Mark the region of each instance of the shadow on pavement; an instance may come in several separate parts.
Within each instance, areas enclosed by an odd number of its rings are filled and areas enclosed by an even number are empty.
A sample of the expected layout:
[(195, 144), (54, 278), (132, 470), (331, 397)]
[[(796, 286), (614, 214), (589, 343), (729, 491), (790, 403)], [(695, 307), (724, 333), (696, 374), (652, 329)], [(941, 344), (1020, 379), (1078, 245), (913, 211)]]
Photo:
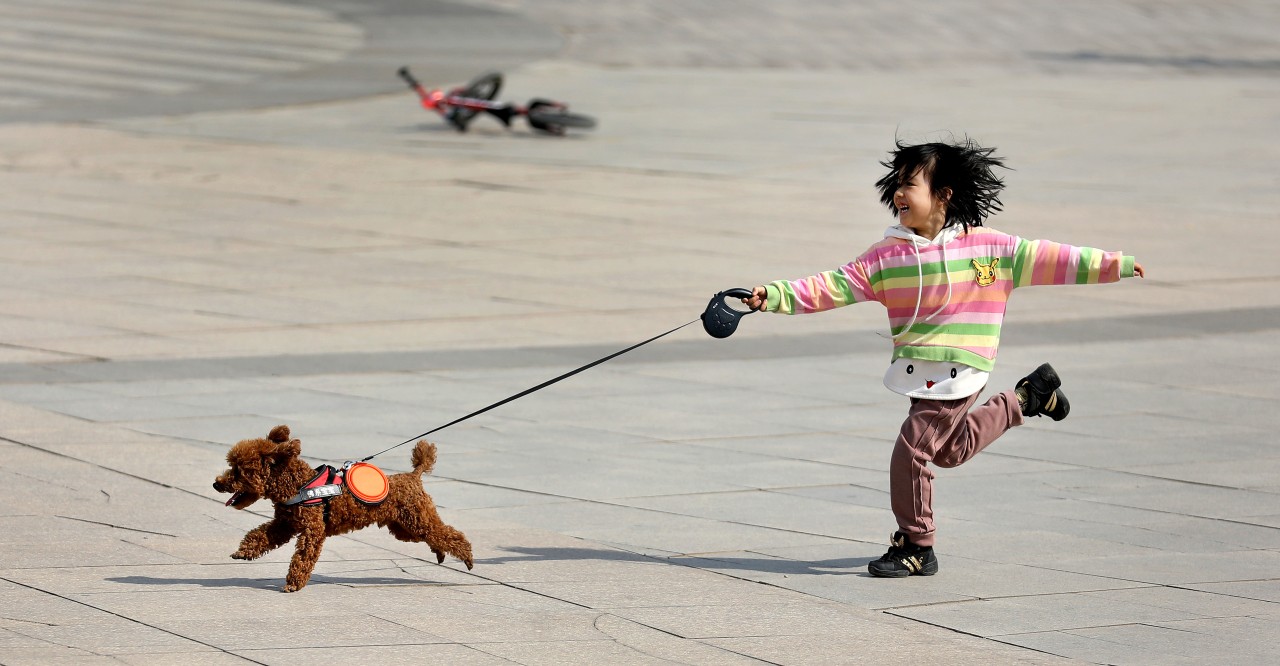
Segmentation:
[[(105, 581), (133, 585), (162, 586), (196, 586), (208, 588), (239, 588), (278, 591), (284, 586), (283, 572), (279, 579), (227, 578), (223, 579), (166, 578), (146, 576), (128, 576), (108, 578)], [(307, 587), (329, 584), (357, 587), (401, 586), (432, 586), (441, 587), (456, 586), (453, 584), (423, 579), (380, 577), (342, 577), (319, 575), (313, 575)]]
[(549, 548), (503, 547), (501, 549), (518, 555), (475, 560), (477, 565), (523, 562), (589, 560), (626, 561), (653, 563), (665, 562), (693, 568), (726, 571), (751, 571), (765, 573), (808, 575), (846, 575), (856, 572), (838, 571), (848, 569), (861, 569), (864, 575), (866, 566), (874, 557), (854, 557), (822, 560), (810, 562), (795, 560), (765, 557), (706, 557), (682, 556), (660, 557), (607, 549), (583, 548)]

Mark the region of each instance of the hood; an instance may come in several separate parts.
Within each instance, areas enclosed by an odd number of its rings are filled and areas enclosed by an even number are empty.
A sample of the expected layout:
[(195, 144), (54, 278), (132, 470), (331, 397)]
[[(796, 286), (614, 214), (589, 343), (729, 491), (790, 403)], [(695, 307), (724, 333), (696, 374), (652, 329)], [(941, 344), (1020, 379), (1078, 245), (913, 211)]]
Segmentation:
[(939, 245), (944, 245), (950, 242), (963, 233), (963, 225), (956, 224), (949, 227), (945, 227), (931, 240), (917, 234), (912, 230), (901, 225), (896, 225), (886, 228), (884, 238), (896, 238), (910, 241), (914, 240), (915, 244), (920, 246)]

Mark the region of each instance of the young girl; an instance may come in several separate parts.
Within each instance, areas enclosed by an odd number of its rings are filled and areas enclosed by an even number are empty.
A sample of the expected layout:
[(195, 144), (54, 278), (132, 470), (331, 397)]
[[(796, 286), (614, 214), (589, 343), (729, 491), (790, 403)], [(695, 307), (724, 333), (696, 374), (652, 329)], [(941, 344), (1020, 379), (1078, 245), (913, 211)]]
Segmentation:
[(1026, 417), (1047, 415), (1056, 421), (1066, 417), (1070, 408), (1057, 373), (1048, 363), (971, 411), (994, 366), (1001, 326), (1009, 294), (1017, 287), (1054, 284), (1097, 284), (1145, 274), (1132, 256), (1045, 241), (1028, 240), (983, 227), (986, 216), (1002, 208), (998, 195), (1004, 184), (992, 171), (1004, 161), (967, 139), (959, 144), (935, 143), (908, 146), (898, 142), (891, 160), (882, 163), (890, 171), (876, 183), (881, 199), (900, 223), (887, 229), (884, 238), (846, 266), (808, 278), (757, 286), (744, 302), (752, 309), (789, 314), (811, 313), (871, 300), (886, 306), (893, 342), (892, 360), (883, 380), (887, 388), (910, 398), (910, 410), (895, 444), (890, 463), (890, 502), (899, 528), (886, 554), (868, 565), (871, 575), (885, 577), (935, 574), (939, 567), (932, 548), (935, 538), (930, 463), (949, 468), (964, 463)]

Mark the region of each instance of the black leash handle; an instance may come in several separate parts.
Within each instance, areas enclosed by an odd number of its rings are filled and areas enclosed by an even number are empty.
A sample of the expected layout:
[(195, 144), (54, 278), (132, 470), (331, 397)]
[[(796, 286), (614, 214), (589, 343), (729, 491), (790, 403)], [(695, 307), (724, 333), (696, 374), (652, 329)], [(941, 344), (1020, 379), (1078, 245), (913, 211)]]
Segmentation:
[(362, 459), (362, 462), (366, 462), (384, 453), (481, 414), (542, 389), (652, 342), (693, 324), (699, 320), (695, 319), (680, 326), (585, 365), (478, 410), (467, 415), (406, 440), (396, 445)]
[(707, 333), (716, 338), (725, 338), (730, 336), (736, 329), (741, 318), (757, 310), (742, 311), (736, 310), (727, 304), (726, 298), (748, 299), (753, 296), (753, 290), (742, 288), (732, 288), (718, 293), (712, 297), (706, 309), (700, 318)]

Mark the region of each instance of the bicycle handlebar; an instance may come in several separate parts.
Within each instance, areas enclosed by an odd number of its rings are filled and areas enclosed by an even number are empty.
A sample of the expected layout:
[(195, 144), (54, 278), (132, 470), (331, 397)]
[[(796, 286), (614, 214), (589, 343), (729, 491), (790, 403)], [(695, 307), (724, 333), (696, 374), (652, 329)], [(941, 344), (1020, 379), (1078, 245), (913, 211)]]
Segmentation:
[(397, 72), (400, 77), (405, 80), (408, 85), (412, 88), (417, 89), (421, 88), (421, 84), (411, 75), (407, 66), (403, 66)]

